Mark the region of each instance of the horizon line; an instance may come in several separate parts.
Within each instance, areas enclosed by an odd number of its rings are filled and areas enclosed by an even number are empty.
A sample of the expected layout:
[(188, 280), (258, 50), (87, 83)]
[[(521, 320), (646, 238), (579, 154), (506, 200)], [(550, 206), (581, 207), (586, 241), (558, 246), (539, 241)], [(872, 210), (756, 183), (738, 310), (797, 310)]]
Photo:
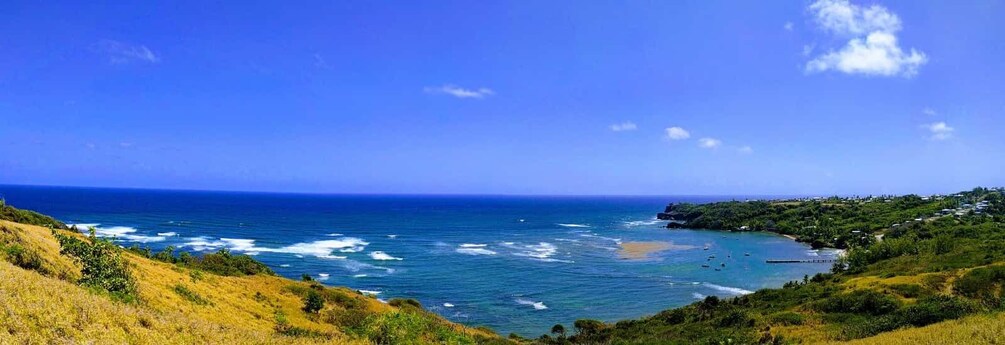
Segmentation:
[[(132, 191), (177, 192), (227, 193), (244, 194), (308, 195), (319, 196), (391, 196), (470, 197), (575, 197), (719, 197), (774, 198), (778, 200), (786, 198), (831, 197), (896, 196), (916, 195), (921, 196), (954, 194), (962, 191), (928, 194), (909, 193), (897, 194), (806, 194), (671, 194), (546, 194), (470, 193), (410, 193), (324, 192), (282, 191), (256, 190), (199, 189), (183, 188), (131, 187), (89, 186), (71, 185), (23, 184), (12, 184), (0, 183), (0, 187), (22, 187), (119, 190)], [(973, 188), (999, 189), (1004, 187), (977, 186)], [(0, 194), (0, 199), (4, 198)]]

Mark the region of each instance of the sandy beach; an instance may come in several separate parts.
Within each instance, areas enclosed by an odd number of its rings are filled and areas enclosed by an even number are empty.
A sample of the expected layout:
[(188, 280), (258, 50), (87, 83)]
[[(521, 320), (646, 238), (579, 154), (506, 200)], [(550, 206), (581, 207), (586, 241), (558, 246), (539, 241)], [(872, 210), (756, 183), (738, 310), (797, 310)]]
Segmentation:
[(634, 260), (641, 260), (649, 258), (654, 253), (667, 250), (683, 250), (696, 248), (695, 246), (685, 245), (676, 245), (671, 242), (655, 241), (649, 241), (647, 242), (624, 242), (620, 244), (619, 256), (621, 259)]

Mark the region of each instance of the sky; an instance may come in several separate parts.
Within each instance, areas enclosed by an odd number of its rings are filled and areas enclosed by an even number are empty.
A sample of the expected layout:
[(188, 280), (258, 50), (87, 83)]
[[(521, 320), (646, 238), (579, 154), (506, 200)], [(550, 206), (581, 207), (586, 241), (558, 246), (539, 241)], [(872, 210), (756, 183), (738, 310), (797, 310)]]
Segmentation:
[(978, 186), (1005, 186), (1005, 12), (1002, 1), (816, 1), (420, 1), (258, 2), (71, 2), (7, 1), (0, 9), (0, 184), (330, 193), (700, 195), (852, 195), (956, 192)]

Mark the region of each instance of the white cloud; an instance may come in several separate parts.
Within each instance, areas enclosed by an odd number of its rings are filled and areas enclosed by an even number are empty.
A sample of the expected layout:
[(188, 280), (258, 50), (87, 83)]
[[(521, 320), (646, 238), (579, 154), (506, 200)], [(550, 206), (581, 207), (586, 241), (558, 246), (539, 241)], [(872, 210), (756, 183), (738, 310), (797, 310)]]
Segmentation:
[(933, 116), (937, 115), (937, 113), (934, 109), (927, 107), (922, 110), (922, 113), (926, 115)]
[(637, 125), (631, 121), (627, 121), (622, 123), (610, 125), (609, 128), (613, 131), (617, 132), (624, 131), (632, 131), (637, 129)]
[(666, 137), (671, 140), (684, 140), (690, 138), (690, 133), (684, 129), (680, 127), (670, 127), (665, 129), (666, 133)]
[(153, 63), (159, 62), (160, 58), (152, 52), (149, 48), (144, 45), (132, 45), (113, 40), (102, 40), (95, 45), (96, 50), (107, 55), (110, 63), (117, 64), (126, 63), (134, 61)]
[(939, 141), (944, 140), (951, 138), (955, 129), (951, 127), (944, 122), (938, 122), (933, 123), (922, 126), (930, 132), (930, 139)]
[(810, 56), (815, 48), (815, 45), (805, 45), (803, 46), (802, 55), (805, 56)]
[(742, 146), (737, 149), (737, 152), (741, 154), (749, 154), (753, 153), (753, 151), (752, 147), (748, 146)]
[(493, 90), (484, 87), (476, 89), (466, 89), (449, 84), (437, 87), (428, 87), (424, 88), (424, 92), (432, 94), (445, 94), (460, 98), (471, 98), (480, 99), (494, 94)]
[(712, 138), (706, 138), (708, 137), (699, 139), (699, 147), (710, 149), (715, 149), (721, 146), (723, 144), (720, 140)]
[(809, 10), (814, 15), (814, 19), (821, 28), (838, 36), (859, 36), (876, 31), (895, 32), (901, 29), (901, 21), (897, 16), (882, 6), (878, 5), (863, 7), (852, 4), (847, 0), (819, 0), (809, 6)]
[(791, 22), (786, 22), (783, 27), (784, 27), (784, 29), (788, 31), (792, 31), (794, 26), (795, 25)]
[(896, 33), (903, 27), (898, 16), (882, 6), (878, 5), (863, 7), (852, 4), (846, 0), (819, 0), (809, 6), (808, 10), (812, 13), (814, 20), (821, 29), (842, 39), (848, 38), (847, 44), (837, 50), (831, 50), (809, 61), (805, 68), (808, 73), (813, 73), (834, 70), (849, 74), (910, 77), (918, 73), (918, 68), (929, 61), (925, 54), (912, 48), (908, 53), (898, 46)]

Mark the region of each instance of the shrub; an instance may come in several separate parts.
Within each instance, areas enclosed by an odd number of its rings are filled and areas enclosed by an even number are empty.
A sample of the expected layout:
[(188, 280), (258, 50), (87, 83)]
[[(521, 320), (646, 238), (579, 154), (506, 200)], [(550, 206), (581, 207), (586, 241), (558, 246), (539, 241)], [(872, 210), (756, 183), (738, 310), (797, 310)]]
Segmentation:
[(900, 303), (894, 298), (872, 290), (858, 290), (853, 292), (836, 295), (822, 300), (815, 304), (816, 309), (823, 312), (880, 315), (887, 314), (898, 309)]
[(1005, 282), (1005, 266), (992, 266), (973, 269), (955, 281), (953, 288), (956, 293), (968, 297), (978, 299), (990, 307), (996, 307), (1001, 305), (1002, 301), (1002, 287)]
[(576, 331), (576, 335), (572, 337), (574, 342), (602, 342), (606, 335), (607, 325), (600, 321), (589, 319), (579, 319), (574, 322), (574, 327)]
[(422, 309), (421, 303), (414, 299), (392, 298), (388, 303), (389, 305), (400, 308), (409, 308)]
[(41, 257), (35, 252), (25, 248), (18, 244), (10, 244), (8, 245), (0, 245), (4, 258), (11, 263), (24, 269), (33, 270), (47, 275), (50, 273), (44, 269)]
[(322, 309), (324, 305), (324, 301), (321, 296), (317, 291), (313, 290), (309, 290), (304, 298), (304, 305), (302, 308), (303, 311), (307, 313), (317, 313)]
[(228, 249), (221, 249), (217, 252), (204, 255), (193, 265), (198, 268), (216, 274), (226, 276), (237, 276), (261, 274), (266, 274), (270, 275), (274, 274), (268, 266), (258, 261), (247, 255), (233, 255)]
[(366, 320), (363, 326), (352, 331), (356, 334), (364, 337), (377, 344), (396, 344), (407, 345), (428, 343), (421, 338), (421, 335), (432, 329), (432, 325), (430, 325), (428, 320), (416, 313), (398, 312), (392, 312), (369, 316)]
[(55, 230), (53, 232), (61, 247), (60, 253), (71, 257), (82, 266), (79, 284), (108, 292), (114, 297), (127, 301), (135, 300), (136, 284), (128, 268), (128, 264), (122, 257), (118, 246), (108, 240), (95, 237), (95, 231), (92, 227), (88, 238), (84, 240), (72, 235), (64, 235)]

